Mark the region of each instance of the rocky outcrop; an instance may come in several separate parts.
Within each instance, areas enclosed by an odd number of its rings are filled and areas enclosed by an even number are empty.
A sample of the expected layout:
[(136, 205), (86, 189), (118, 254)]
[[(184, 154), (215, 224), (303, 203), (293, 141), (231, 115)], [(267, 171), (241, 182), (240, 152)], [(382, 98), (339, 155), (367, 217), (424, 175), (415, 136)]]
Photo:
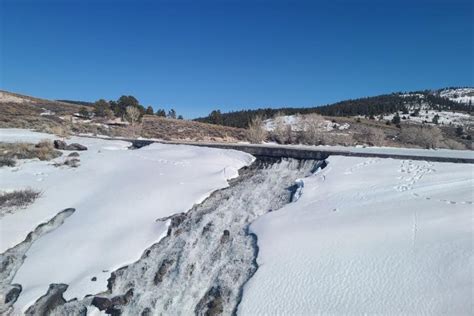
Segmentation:
[(51, 284), (46, 294), (38, 299), (33, 305), (28, 308), (25, 314), (28, 315), (49, 315), (51, 311), (57, 307), (66, 303), (66, 301), (63, 297), (63, 293), (65, 292), (69, 285), (63, 284)]
[(54, 140), (54, 145), (55, 149), (61, 150), (76, 151), (83, 151), (87, 150), (87, 147), (83, 145), (76, 143), (72, 143), (68, 145), (65, 141), (59, 140)]

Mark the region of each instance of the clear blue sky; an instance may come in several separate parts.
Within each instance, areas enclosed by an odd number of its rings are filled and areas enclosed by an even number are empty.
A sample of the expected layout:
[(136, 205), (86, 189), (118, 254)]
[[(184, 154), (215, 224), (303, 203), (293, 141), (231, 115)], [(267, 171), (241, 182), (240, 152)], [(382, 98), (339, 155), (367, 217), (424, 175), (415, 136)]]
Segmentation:
[(93, 101), (100, 98), (117, 99), (121, 94), (134, 95), (145, 106), (173, 108), (188, 118), (204, 115), (217, 108), (227, 111), (245, 108), (292, 106), (315, 106), (346, 99), (390, 92), (450, 86), (473, 86), (473, 4), (472, 0), (354, 1), (188, 1), (94, 1), (0, 0), (1, 49), (0, 89), (46, 98)]

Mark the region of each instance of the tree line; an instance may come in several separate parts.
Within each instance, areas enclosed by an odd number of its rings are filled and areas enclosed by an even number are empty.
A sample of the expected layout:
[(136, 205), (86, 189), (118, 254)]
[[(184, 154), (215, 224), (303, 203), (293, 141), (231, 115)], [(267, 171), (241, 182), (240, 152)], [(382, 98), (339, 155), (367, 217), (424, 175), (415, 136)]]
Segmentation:
[(223, 113), (219, 110), (215, 110), (205, 117), (195, 119), (196, 121), (227, 126), (243, 128), (247, 128), (252, 120), (256, 117), (261, 117), (265, 119), (272, 118), (278, 113), (286, 115), (305, 114), (316, 113), (327, 116), (360, 116), (373, 117), (381, 115), (385, 115), (400, 111), (405, 114), (409, 113), (408, 106), (426, 104), (432, 109), (471, 112), (471, 105), (459, 103), (450, 100), (433, 94), (428, 90), (405, 93), (396, 93), (356, 99), (352, 99), (318, 107), (302, 108), (267, 108), (251, 110), (246, 110)]
[[(118, 100), (110, 100), (100, 99), (93, 103), (75, 101), (61, 100), (64, 102), (68, 102), (83, 105), (79, 111), (80, 115), (88, 118), (93, 116), (95, 117), (120, 118), (127, 119), (127, 110), (129, 113), (131, 108), (137, 113), (138, 118), (140, 118), (144, 115), (154, 115), (174, 119), (183, 119), (183, 116), (177, 114), (176, 110), (172, 109), (166, 111), (165, 109), (161, 108), (155, 111), (152, 106), (147, 106), (146, 108), (133, 96), (122, 95)], [(92, 107), (93, 111), (89, 111), (86, 105)]]

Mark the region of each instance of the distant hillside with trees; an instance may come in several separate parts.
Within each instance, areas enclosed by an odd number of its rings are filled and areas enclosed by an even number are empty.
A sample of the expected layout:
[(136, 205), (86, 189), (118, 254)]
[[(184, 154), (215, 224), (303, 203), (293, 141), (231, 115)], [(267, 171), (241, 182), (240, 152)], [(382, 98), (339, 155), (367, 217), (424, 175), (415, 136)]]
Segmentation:
[[(159, 109), (155, 112), (152, 106), (147, 106), (146, 108), (133, 96), (122, 95), (118, 100), (110, 100), (100, 99), (95, 102), (91, 102), (68, 100), (63, 100), (61, 101), (82, 106), (79, 110), (80, 115), (84, 117), (93, 117), (120, 118), (129, 120), (140, 120), (143, 115), (154, 115), (174, 119), (183, 119), (183, 115), (178, 115), (174, 109), (170, 109), (167, 113), (164, 109)], [(86, 106), (92, 107), (94, 111), (90, 111)], [(133, 115), (133, 118), (129, 117)]]
[(261, 117), (265, 119), (274, 117), (277, 113), (287, 115), (316, 113), (327, 116), (361, 116), (372, 117), (380, 115), (390, 114), (399, 111), (408, 113), (408, 107), (419, 106), (426, 103), (430, 108), (438, 110), (470, 111), (470, 105), (455, 102), (445, 98), (435, 95), (429, 91), (417, 91), (406, 93), (395, 93), (389, 94), (342, 101), (332, 104), (317, 107), (283, 108), (267, 108), (251, 110), (245, 110), (223, 113), (218, 110), (212, 111), (208, 116), (195, 119), (196, 121), (227, 126), (244, 128), (248, 127), (250, 122), (256, 117)]

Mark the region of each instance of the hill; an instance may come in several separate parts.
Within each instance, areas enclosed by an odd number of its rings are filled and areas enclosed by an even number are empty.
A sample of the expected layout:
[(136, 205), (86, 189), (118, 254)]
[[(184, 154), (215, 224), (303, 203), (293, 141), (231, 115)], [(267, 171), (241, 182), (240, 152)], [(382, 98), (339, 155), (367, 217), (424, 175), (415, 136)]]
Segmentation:
[(452, 111), (465, 112), (470, 112), (474, 95), (474, 88), (445, 88), (447, 89), (418, 91), (405, 93), (400, 92), (389, 94), (342, 101), (332, 104), (316, 107), (305, 108), (301, 107), (291, 108), (270, 108), (238, 111), (226, 113), (215, 112), (206, 117), (197, 118), (196, 121), (235, 127), (246, 128), (253, 117), (260, 116), (266, 119), (271, 118), (277, 114), (290, 115), (316, 113), (327, 116), (343, 117), (358, 116), (372, 117), (393, 114), (396, 112), (405, 112), (419, 110)]
[(94, 109), (87, 102), (62, 100), (57, 101), (42, 99), (4, 91), (0, 91), (0, 128), (25, 128), (60, 135), (82, 134), (103, 135), (115, 137), (138, 137), (138, 136), (171, 140), (183, 140), (228, 141), (232, 142), (246, 140), (245, 129), (221, 126), (199, 122), (160, 117), (153, 115), (144, 115), (139, 123), (132, 127), (127, 122), (119, 118), (93, 117), (85, 117), (77, 112), (83, 107), (88, 111), (92, 113)]

